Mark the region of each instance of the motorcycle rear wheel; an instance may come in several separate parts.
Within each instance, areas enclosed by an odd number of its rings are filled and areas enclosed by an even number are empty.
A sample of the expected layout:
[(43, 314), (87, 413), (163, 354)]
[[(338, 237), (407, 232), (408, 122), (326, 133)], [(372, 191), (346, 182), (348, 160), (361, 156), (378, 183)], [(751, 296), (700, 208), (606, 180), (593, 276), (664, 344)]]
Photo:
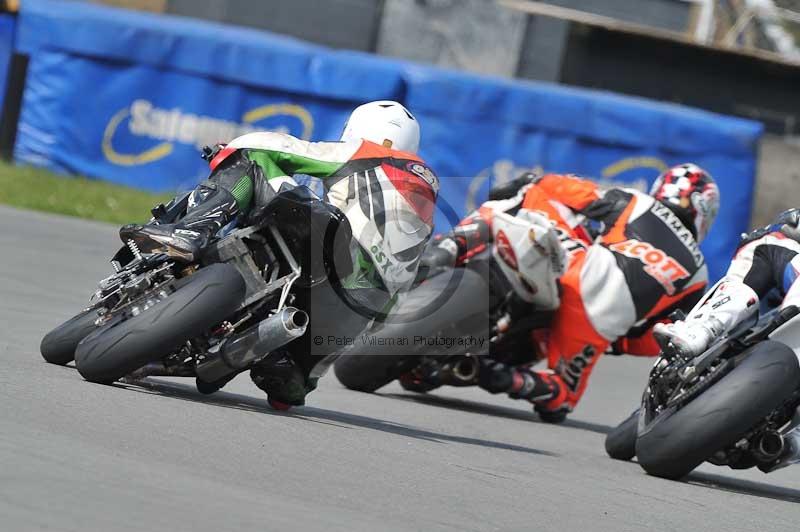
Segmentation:
[(794, 352), (784, 344), (768, 340), (755, 345), (742, 355), (746, 357), (729, 373), (703, 393), (681, 408), (676, 407), (658, 415), (648, 423), (644, 405), (640, 412), (643, 417), (636, 443), (636, 455), (641, 466), (648, 474), (669, 479), (678, 479), (686, 475), (716, 452), (733, 444), (774, 410), (796, 390), (800, 379), (800, 366)]
[(336, 360), (334, 367), (334, 372), (338, 380), (348, 389), (362, 392), (371, 393), (384, 386), (414, 368), (421, 360), (420, 356), (400, 355), (345, 355)]
[[(457, 282), (452, 282), (448, 276), (443, 275), (432, 278), (411, 291), (406, 299), (393, 310), (389, 322), (365, 334), (375, 340), (382, 339), (392, 340), (402, 338), (408, 340), (410, 346), (412, 338), (445, 337), (457, 337), (471, 333), (489, 338), (488, 314), (489, 286), (480, 273), (467, 269), (459, 269), (456, 273)], [(334, 371), (337, 378), (347, 389), (371, 393), (395, 380), (421, 363), (421, 355), (454, 354), (445, 349), (429, 348), (399, 348), (393, 353), (391, 348), (382, 349), (356, 342), (355, 346), (346, 352), (335, 362)], [(447, 294), (439, 308), (431, 308), (431, 302), (438, 299), (442, 293)], [(404, 319), (394, 322), (390, 321), (392, 316), (402, 315)]]
[(88, 381), (106, 384), (113, 382), (150, 362), (156, 361), (171, 353), (188, 340), (201, 334), (223, 321), (236, 311), (245, 295), (245, 282), (234, 267), (226, 264), (214, 264), (200, 270), (190, 277), (179, 280), (177, 290), (162, 301), (137, 315), (118, 322), (114, 321), (89, 335), (78, 344), (75, 356), (77, 370)]

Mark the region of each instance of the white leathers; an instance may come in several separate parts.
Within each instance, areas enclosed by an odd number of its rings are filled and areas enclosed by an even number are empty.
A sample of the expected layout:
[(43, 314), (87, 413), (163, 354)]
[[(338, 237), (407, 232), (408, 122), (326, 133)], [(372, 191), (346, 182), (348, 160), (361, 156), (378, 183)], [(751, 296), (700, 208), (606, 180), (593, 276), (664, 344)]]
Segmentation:
[(553, 223), (543, 214), (521, 208), (515, 216), (500, 212), (496, 213), (492, 222), (494, 241), (492, 252), (498, 264), (518, 296), (542, 309), (554, 309), (558, 307), (560, 299), (557, 280), (566, 270), (566, 257)]
[[(364, 176), (365, 181), (377, 183), (377, 187), (356, 186), (355, 198), (351, 195), (347, 179), (340, 180), (329, 188), (327, 197), (329, 202), (339, 208), (349, 220), (354, 237), (363, 249), (368, 251), (377, 270), (390, 293), (395, 293), (409, 288), (415, 278), (421, 250), (433, 231), (428, 223), (422, 220), (406, 198), (398, 192), (390, 178), (382, 167), (377, 167)], [(375, 211), (381, 211), (384, 221), (377, 223)], [(350, 250), (356, 261), (357, 251), (354, 245)], [(364, 203), (374, 206), (369, 209), (362, 208)], [(356, 182), (361, 176), (356, 176)]]
[[(782, 306), (800, 303), (800, 283), (794, 282), (800, 269), (800, 244), (794, 240), (786, 238), (776, 231), (759, 237), (740, 247), (730, 265), (725, 277), (716, 284), (691, 311), (685, 320), (668, 325), (660, 324), (653, 330), (657, 335), (669, 339), (680, 352), (687, 356), (694, 356), (705, 350), (714, 339), (728, 332), (734, 327), (758, 311), (759, 295), (751, 286), (761, 287), (758, 292), (765, 293), (774, 282), (774, 278), (779, 277), (785, 294)], [(770, 261), (765, 262), (764, 256), (774, 256)]]
[[(396, 150), (377, 146), (370, 148), (362, 138), (341, 142), (308, 142), (288, 135), (271, 132), (257, 132), (240, 137), (229, 143), (228, 148), (246, 150), (251, 160), (263, 161), (262, 167), (270, 184), (278, 188), (285, 183), (293, 184), (292, 175), (296, 173), (312, 175), (321, 178), (325, 186), (327, 202), (339, 209), (348, 218), (354, 238), (349, 244), (353, 263), (359, 266), (360, 253), (366, 253), (389, 292), (393, 294), (408, 287), (414, 281), (421, 252), (432, 231), (431, 223), (420, 214), (420, 204), (432, 211), (432, 203), (438, 190), (438, 179), (417, 157), (407, 156)], [(418, 178), (418, 182), (430, 187), (431, 193), (426, 196), (423, 192), (405, 193), (399, 189), (412, 178)], [(375, 152), (374, 160), (357, 157), (360, 150), (370, 150)]]
[(411, 113), (400, 103), (392, 101), (375, 101), (357, 107), (350, 116), (345, 126), (341, 137), (341, 141), (366, 140), (396, 150), (416, 154), (419, 148), (420, 136), (419, 124)]

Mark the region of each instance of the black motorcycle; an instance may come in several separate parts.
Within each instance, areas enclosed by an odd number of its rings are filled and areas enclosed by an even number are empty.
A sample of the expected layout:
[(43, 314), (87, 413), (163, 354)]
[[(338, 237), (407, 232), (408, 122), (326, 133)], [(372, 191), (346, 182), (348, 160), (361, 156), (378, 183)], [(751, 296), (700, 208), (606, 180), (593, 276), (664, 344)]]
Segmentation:
[[(47, 334), (41, 342), (41, 354), (47, 362), (64, 365), (73, 360), (85, 380), (108, 384), (124, 377), (165, 376), (195, 377), (200, 392), (211, 393), (276, 350), (304, 336), (309, 326), (309, 309), (292, 306), (308, 300), (307, 292), (317, 286), (336, 284), (336, 279), (347, 275), (352, 268), (348, 245), (352, 237), (349, 224), (342, 213), (321, 201), (304, 186), (273, 193), (263, 205), (251, 213), (246, 223), (214, 238), (196, 264), (177, 263), (164, 254), (143, 254), (131, 240), (111, 259), (116, 272), (101, 282), (89, 308)], [(187, 210), (188, 194), (153, 209), (153, 224), (170, 224), (181, 218)]]
[(788, 455), (797, 454), (800, 441), (792, 429), (800, 423), (797, 410), (800, 405), (800, 367), (797, 354), (800, 350), (800, 310), (795, 306), (789, 306), (756, 322), (755, 318), (741, 325), (694, 358), (682, 357), (670, 343), (665, 347), (651, 371), (639, 410), (608, 434), (605, 448), (612, 458), (626, 460), (636, 457), (644, 470), (652, 475), (672, 479), (681, 478), (705, 461), (738, 469), (757, 467), (766, 472), (785, 464)]

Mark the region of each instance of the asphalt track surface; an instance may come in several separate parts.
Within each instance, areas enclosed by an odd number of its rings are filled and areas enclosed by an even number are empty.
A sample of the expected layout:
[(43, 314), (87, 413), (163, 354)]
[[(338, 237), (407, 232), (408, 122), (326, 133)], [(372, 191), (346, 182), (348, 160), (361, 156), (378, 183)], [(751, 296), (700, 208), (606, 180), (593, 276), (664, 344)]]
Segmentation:
[(609, 460), (602, 449), (605, 432), (633, 409), (650, 361), (608, 357), (600, 362), (587, 397), (565, 425), (551, 426), (538, 422), (524, 403), (484, 394), (475, 389), (447, 389), (428, 396), (409, 395), (393, 384), (374, 396), (347, 391), (329, 373), (305, 406), (284, 414), (273, 411), (246, 376), (240, 376), (222, 392), (208, 398), (195, 392), (192, 381), (152, 379), (145, 386), (102, 386), (83, 381), (74, 369), (44, 364), (37, 351), (43, 333), (81, 309), (98, 280), (108, 273), (107, 259), (117, 247), (116, 227), (0, 207), (0, 529), (7, 531), (49, 530), (104, 531), (336, 530), (605, 531), (653, 530), (792, 531), (800, 527), (800, 465), (769, 475), (704, 466), (680, 483), (649, 477), (635, 464)]

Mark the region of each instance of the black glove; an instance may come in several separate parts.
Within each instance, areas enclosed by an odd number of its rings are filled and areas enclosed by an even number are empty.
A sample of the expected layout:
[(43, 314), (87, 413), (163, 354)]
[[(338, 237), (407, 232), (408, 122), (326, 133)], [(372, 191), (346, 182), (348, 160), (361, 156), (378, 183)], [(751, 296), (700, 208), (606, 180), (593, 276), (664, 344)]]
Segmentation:
[(420, 260), (420, 266), (425, 266), (431, 269), (442, 267), (450, 267), (454, 266), (457, 258), (457, 254), (452, 252), (458, 248), (453, 244), (452, 249), (448, 249), (449, 246), (441, 247), (438, 242), (433, 245), (429, 246), (425, 249)]
[[(443, 239), (437, 241), (431, 242), (424, 250), (421, 257), (415, 278), (412, 284), (415, 287), (441, 270), (455, 266), (457, 257), (446, 248), (442, 248), (438, 245)], [(453, 248), (458, 249), (454, 244)]]
[(537, 182), (541, 177), (541, 176), (532, 172), (528, 172), (509, 182), (490, 188), (488, 200), (499, 200), (508, 199), (515, 196), (521, 188), (529, 184)]
[(800, 210), (796, 209), (790, 209), (783, 212), (779, 215), (776, 223), (781, 225), (781, 233), (796, 241), (800, 241)]

